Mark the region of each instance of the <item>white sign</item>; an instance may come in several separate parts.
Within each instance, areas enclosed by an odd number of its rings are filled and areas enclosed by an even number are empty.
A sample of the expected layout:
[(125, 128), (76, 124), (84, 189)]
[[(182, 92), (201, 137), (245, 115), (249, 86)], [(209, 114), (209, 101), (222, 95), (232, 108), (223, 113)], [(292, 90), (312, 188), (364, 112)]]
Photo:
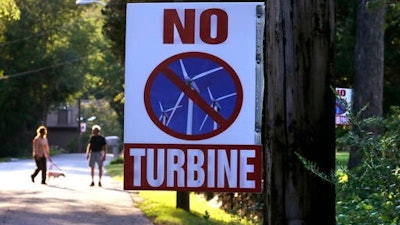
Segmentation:
[(337, 93), (335, 109), (336, 124), (339, 125), (344, 125), (349, 124), (349, 117), (351, 108), (352, 96), (352, 89), (346, 88), (336, 88), (336, 93)]
[(86, 122), (81, 122), (80, 125), (80, 132), (82, 133), (86, 132), (87, 125)]
[(127, 5), (126, 44), (124, 148), (124, 189), (216, 191), (234, 191), (257, 192), (261, 191), (261, 145), (255, 145), (256, 73), (256, 48), (257, 6), (263, 4), (254, 2), (218, 3), (133, 3)]
[[(183, 3), (144, 3), (128, 4), (127, 9), (125, 100), (125, 123), (124, 142), (129, 143), (178, 143), (185, 144), (194, 142), (208, 144), (254, 144), (255, 98), (255, 79), (256, 25), (256, 5), (261, 3)], [(176, 84), (172, 78), (165, 75), (165, 68), (171, 68), (170, 72), (185, 82), (190, 84), (195, 93)], [(218, 113), (212, 113), (212, 108), (217, 109)]]

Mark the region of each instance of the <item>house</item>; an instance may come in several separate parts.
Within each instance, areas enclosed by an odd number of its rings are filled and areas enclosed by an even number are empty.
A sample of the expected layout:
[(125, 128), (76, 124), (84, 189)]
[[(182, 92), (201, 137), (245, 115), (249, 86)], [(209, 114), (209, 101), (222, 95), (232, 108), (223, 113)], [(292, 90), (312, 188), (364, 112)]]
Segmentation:
[(63, 149), (67, 152), (84, 152), (81, 142), (78, 142), (81, 138), (80, 126), (78, 122), (80, 111), (80, 101), (79, 99), (75, 105), (64, 105), (50, 111), (47, 115), (46, 121), (46, 125), (48, 130), (48, 139), (50, 146), (57, 146)]

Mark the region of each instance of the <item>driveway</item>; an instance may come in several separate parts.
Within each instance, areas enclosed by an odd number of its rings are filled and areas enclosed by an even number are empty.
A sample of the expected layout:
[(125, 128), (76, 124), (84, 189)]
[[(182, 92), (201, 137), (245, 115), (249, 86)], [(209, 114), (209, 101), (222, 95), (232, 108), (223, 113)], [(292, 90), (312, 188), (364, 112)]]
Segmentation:
[[(135, 192), (130, 192), (122, 190), (122, 183), (114, 180), (110, 177), (105, 175), (102, 179), (102, 187), (97, 187), (97, 169), (95, 179), (96, 183), (96, 187), (90, 187), (90, 170), (87, 164), (85, 154), (64, 154), (51, 157), (53, 160), (66, 176), (47, 180), (47, 185), (40, 184), (40, 173), (36, 178), (35, 183), (31, 182), (30, 176), (35, 168), (34, 160), (13, 160), (12, 162), (0, 163), (0, 225), (11, 225), (89, 225), (150, 225), (152, 224), (135, 205), (134, 199), (138, 196)], [(112, 155), (107, 155), (108, 159), (112, 159)]]

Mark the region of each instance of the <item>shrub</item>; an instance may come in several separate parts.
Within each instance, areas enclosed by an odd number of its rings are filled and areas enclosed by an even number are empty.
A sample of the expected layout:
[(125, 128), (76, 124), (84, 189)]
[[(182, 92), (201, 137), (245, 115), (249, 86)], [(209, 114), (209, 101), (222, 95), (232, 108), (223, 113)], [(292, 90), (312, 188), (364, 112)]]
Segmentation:
[[(352, 146), (362, 153), (362, 164), (351, 170), (342, 169), (338, 171), (337, 195), (336, 199), (337, 221), (337, 225), (362, 224), (383, 224), (394, 225), (400, 223), (400, 155), (399, 147), (400, 141), (399, 129), (400, 127), (400, 112), (399, 108), (392, 108), (392, 112), (387, 118), (372, 118), (364, 120), (360, 122), (353, 122), (352, 126), (357, 126), (358, 133), (351, 131), (337, 139), (338, 146)], [(370, 132), (370, 127), (374, 127), (374, 130), (379, 132)]]

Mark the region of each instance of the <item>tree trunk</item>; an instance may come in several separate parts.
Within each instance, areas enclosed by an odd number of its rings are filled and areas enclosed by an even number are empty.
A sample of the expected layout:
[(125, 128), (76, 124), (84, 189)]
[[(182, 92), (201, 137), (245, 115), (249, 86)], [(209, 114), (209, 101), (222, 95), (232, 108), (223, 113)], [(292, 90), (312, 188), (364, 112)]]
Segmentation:
[(319, 176), (307, 169), (305, 164), (299, 159), (298, 154), (315, 164), (318, 171), (330, 176), (334, 171), (335, 165), (334, 92), (330, 87), (333, 78), (334, 36), (334, 0), (271, 0), (266, 2), (266, 70), (265, 77), (266, 83), (264, 132), (266, 176), (265, 180), (266, 208), (264, 219), (264, 224), (273, 225), (335, 225), (335, 196), (334, 183), (325, 181)]
[[(384, 39), (385, 5), (383, 0), (359, 0), (358, 6), (357, 17), (356, 45), (355, 54), (355, 70), (353, 94), (353, 111), (358, 114), (362, 108), (368, 106), (360, 115), (360, 120), (374, 116), (382, 116), (383, 98), (384, 61)], [(350, 152), (350, 156), (348, 164), (348, 168), (353, 168), (358, 165), (361, 161), (362, 154), (355, 148), (351, 148)], [(371, 131), (375, 130), (373, 127)]]

